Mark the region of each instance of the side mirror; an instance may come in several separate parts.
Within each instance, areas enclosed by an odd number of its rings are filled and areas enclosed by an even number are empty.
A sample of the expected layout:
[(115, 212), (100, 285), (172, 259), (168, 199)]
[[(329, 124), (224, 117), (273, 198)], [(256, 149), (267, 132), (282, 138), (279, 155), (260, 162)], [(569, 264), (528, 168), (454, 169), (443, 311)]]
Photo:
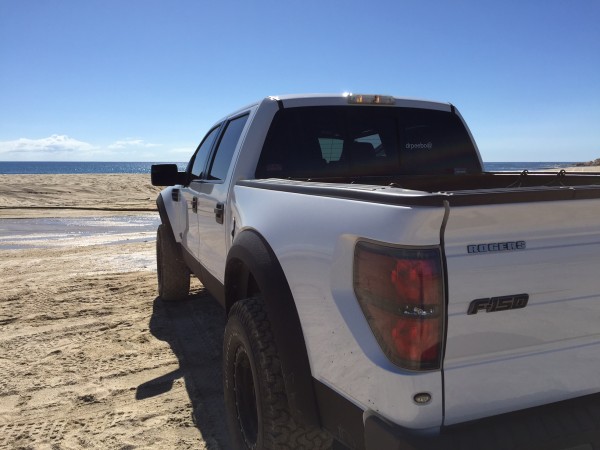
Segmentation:
[(151, 166), (151, 183), (155, 186), (171, 186), (179, 184), (185, 184), (186, 174), (185, 172), (179, 172), (176, 164), (159, 164)]

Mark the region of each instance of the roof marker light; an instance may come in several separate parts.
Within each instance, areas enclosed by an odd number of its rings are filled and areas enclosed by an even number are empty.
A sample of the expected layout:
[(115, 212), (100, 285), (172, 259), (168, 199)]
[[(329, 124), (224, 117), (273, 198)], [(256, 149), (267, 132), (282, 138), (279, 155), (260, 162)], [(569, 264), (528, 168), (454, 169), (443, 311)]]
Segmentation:
[(395, 105), (395, 99), (393, 96), (381, 95), (371, 95), (355, 94), (351, 94), (347, 96), (349, 104), (357, 104), (380, 105)]

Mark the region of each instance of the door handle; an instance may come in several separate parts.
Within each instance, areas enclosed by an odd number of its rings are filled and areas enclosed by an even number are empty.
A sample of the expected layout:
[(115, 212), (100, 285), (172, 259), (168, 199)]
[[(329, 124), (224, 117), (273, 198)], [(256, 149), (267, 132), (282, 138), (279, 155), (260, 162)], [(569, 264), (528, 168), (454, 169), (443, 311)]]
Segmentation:
[(193, 197), (192, 202), (192, 211), (197, 214), (198, 210), (198, 199), (197, 197)]
[(224, 220), (224, 204), (222, 203), (217, 203), (214, 209), (216, 223), (223, 224)]

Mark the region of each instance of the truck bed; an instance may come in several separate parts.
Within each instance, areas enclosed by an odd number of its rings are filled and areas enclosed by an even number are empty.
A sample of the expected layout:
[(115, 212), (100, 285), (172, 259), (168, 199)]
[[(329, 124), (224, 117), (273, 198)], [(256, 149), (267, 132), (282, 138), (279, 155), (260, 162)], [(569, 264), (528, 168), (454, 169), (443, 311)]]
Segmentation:
[(325, 183), (371, 185), (388, 186), (431, 193), (461, 191), (473, 191), (495, 189), (542, 187), (567, 187), (600, 185), (600, 167), (598, 172), (573, 173), (562, 170), (555, 172), (530, 172), (526, 170), (519, 172), (484, 172), (477, 174), (419, 175), (401, 174), (396, 176), (366, 177), (312, 178), (304, 181), (316, 181)]
[[(596, 392), (596, 381), (585, 375), (588, 369), (593, 373), (600, 369), (596, 362), (600, 349), (596, 325), (599, 312), (597, 299), (598, 285), (595, 269), (600, 241), (598, 230), (600, 207), (600, 175), (576, 174), (483, 173), (432, 177), (423, 176), (324, 180), (293, 180), (273, 179), (240, 181), (239, 186), (278, 192), (279, 196), (265, 195), (264, 205), (281, 211), (287, 202), (286, 219), (293, 223), (303, 223), (303, 235), (313, 236), (305, 240), (285, 236), (285, 244), (295, 248), (307, 248), (311, 243), (323, 252), (328, 241), (335, 242), (334, 223), (329, 236), (323, 217), (324, 211), (336, 211), (334, 222), (345, 223), (345, 236), (355, 236), (398, 245), (416, 245), (415, 237), (407, 238), (402, 232), (417, 229), (431, 237), (437, 232), (430, 244), (441, 244), (447, 264), (447, 338), (444, 362), (444, 424), (449, 425)], [(514, 297), (527, 294), (529, 301), (527, 308), (469, 315), (470, 304), (478, 299)], [(435, 211), (445, 216), (445, 223), (438, 218), (438, 226), (408, 224), (403, 220), (421, 213), (434, 215)], [(313, 215), (296, 217), (289, 210), (300, 211), (302, 205), (310, 204)], [(356, 213), (351, 217), (362, 217), (362, 227), (345, 215), (351, 209)], [(385, 237), (375, 231), (386, 224), (392, 234)], [(317, 245), (313, 242), (316, 235), (329, 237)], [(376, 204), (392, 206), (377, 211)], [(537, 380), (538, 370), (546, 374)]]
[(320, 195), (381, 203), (411, 206), (443, 206), (446, 201), (451, 206), (471, 206), (475, 205), (567, 200), (600, 198), (600, 173), (569, 173), (562, 170), (556, 173), (538, 172), (484, 172), (476, 174), (424, 175), (410, 175), (357, 177), (289, 179), (259, 179), (238, 181), (237, 185), (311, 195)]

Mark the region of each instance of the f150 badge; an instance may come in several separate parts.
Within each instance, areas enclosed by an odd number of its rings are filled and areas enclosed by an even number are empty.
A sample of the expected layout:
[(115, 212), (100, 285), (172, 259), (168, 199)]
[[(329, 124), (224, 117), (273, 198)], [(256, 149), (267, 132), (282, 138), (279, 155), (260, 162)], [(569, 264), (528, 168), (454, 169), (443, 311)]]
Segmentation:
[(504, 296), (500, 297), (484, 298), (474, 300), (470, 303), (467, 314), (470, 315), (476, 314), (480, 311), (491, 312), (503, 311), (515, 309), (521, 309), (526, 307), (529, 299), (529, 294), (519, 294), (517, 295)]

